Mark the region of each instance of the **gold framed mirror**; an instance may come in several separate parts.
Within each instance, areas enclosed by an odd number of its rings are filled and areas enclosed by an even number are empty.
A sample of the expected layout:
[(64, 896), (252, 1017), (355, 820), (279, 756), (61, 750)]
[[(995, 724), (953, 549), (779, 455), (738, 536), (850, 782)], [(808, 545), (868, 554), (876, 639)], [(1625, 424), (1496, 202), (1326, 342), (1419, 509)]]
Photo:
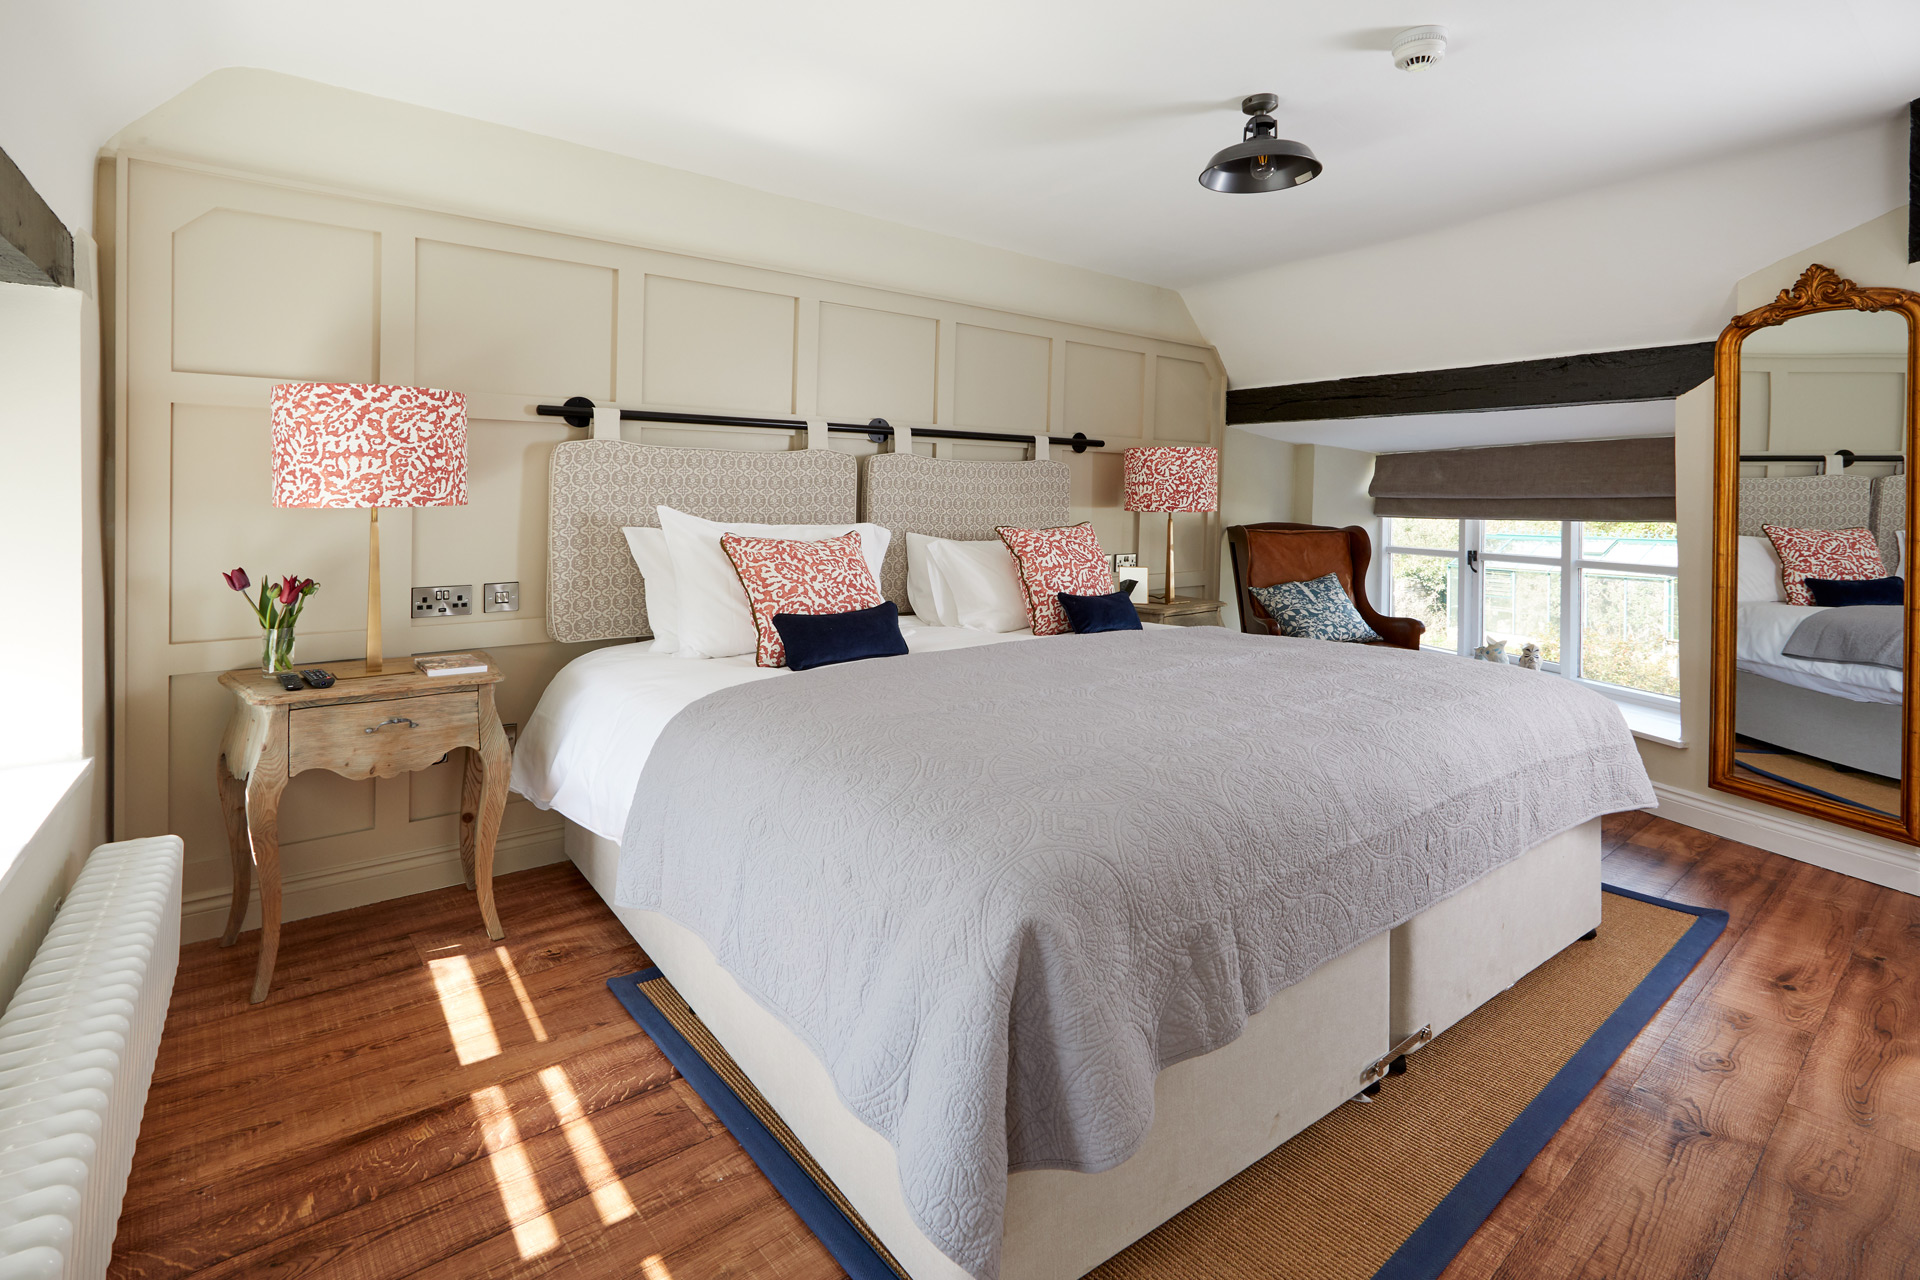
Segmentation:
[(1710, 785), (1721, 790), (1909, 843), (1920, 843), (1920, 788), (1915, 788), (1916, 727), (1907, 674), (1916, 668), (1915, 595), (1906, 589), (1916, 495), (1909, 461), (1920, 433), (1914, 388), (1920, 352), (1920, 293), (1892, 287), (1863, 287), (1815, 264), (1772, 302), (1734, 318), (1718, 338), (1715, 355), (1714, 633)]

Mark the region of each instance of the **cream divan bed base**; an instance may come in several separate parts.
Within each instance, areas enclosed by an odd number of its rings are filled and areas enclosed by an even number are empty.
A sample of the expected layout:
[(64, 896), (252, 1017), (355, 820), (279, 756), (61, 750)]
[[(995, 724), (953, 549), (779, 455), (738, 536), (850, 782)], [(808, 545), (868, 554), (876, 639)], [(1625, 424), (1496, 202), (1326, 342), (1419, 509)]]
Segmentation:
[[(1552, 838), (1397, 928), (1359, 945), (1274, 996), (1233, 1044), (1165, 1069), (1155, 1081), (1155, 1120), (1142, 1147), (1125, 1163), (1095, 1175), (1045, 1169), (1015, 1172), (1009, 1180), (1001, 1280), (1070, 1280), (1087, 1272), (1355, 1095), (1365, 1069), (1410, 1033), (1428, 1025), (1437, 1035), (1600, 923), (1600, 823), (1596, 819)], [(613, 906), (619, 846), (567, 821), (566, 851), (628, 929), (915, 1280), (966, 1280), (966, 1274), (920, 1231), (904, 1204), (892, 1146), (844, 1107), (825, 1069), (797, 1035), (745, 993), (696, 935), (656, 912)]]

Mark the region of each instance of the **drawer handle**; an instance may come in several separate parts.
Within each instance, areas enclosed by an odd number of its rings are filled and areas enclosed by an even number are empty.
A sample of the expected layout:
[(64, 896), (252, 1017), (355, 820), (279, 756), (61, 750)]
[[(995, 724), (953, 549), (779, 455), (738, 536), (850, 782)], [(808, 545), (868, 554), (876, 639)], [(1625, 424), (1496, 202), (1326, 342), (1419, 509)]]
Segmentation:
[(364, 732), (368, 734), (375, 733), (390, 726), (403, 725), (409, 728), (419, 727), (413, 720), (403, 717), (392, 717), (377, 725), (366, 728)]

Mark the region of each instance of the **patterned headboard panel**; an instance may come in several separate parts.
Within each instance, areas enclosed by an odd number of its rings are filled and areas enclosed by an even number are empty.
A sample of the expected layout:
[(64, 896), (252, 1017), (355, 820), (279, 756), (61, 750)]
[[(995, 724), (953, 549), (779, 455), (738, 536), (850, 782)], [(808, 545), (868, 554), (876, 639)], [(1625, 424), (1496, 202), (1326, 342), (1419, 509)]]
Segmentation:
[(548, 632), (558, 641), (624, 639), (650, 635), (643, 583), (621, 530), (627, 526), (658, 526), (655, 506), (666, 505), (709, 519), (783, 523), (850, 523), (858, 518), (858, 464), (852, 456), (829, 450), (745, 450), (660, 447), (615, 440), (580, 440), (558, 444), (552, 454), (549, 491)]
[(1896, 534), (1906, 529), (1907, 509), (1907, 475), (1899, 474), (1872, 479), (1873, 497), (1870, 524), (1880, 548), (1883, 561), (1889, 572), (1905, 575), (1905, 566), (1900, 563), (1899, 547)]
[(1744, 477), (1739, 480), (1738, 534), (1764, 537), (1764, 524), (1817, 529), (1869, 528), (1873, 533), (1889, 573), (1900, 569), (1896, 533), (1905, 528), (1906, 512), (1905, 475), (1873, 478), (1837, 475), (1793, 477)]
[(881, 589), (904, 613), (909, 607), (906, 591), (907, 563), (906, 532), (960, 540), (993, 540), (996, 526), (1052, 527), (1070, 523), (1071, 470), (1065, 462), (1045, 461), (998, 462), (937, 460), (906, 454), (882, 453), (865, 458), (862, 471), (863, 519), (890, 529), (893, 535), (883, 567)]

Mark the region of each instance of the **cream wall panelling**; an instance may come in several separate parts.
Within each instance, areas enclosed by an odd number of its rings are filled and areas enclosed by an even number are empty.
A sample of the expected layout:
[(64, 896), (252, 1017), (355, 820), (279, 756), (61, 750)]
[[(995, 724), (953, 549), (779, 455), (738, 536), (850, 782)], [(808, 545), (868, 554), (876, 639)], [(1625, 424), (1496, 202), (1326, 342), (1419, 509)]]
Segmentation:
[[(1119, 449), (1156, 438), (1185, 439), (1200, 416), (1222, 434), (1226, 380), (1212, 349), (817, 278), (447, 214), (128, 152), (102, 165), (115, 265), (115, 837), (175, 831), (188, 840), (188, 896), (215, 930), (229, 871), (211, 772), (226, 706), (210, 693), (213, 673), (259, 660), (253, 625), (216, 573), (241, 562), (256, 576), (300, 570), (325, 583), (303, 626), (298, 660), (319, 663), (358, 651), (366, 521), (361, 512), (277, 511), (268, 505), (266, 399), (275, 381), (358, 379), (459, 389), (469, 397), (471, 502), (467, 508), (391, 513), (381, 523), (385, 578), (383, 625), (393, 653), (486, 647), (509, 669), (501, 715), (523, 724), (550, 676), (582, 648), (555, 644), (545, 634), (545, 477), (552, 444), (585, 434), (533, 414), (533, 405), (583, 394), (618, 407), (741, 415), (888, 419), (909, 427), (968, 426), (1015, 432), (1080, 430), (1107, 441), (1107, 451), (1073, 456), (1074, 507), (1115, 551), (1138, 545), (1139, 520), (1119, 509)], [(290, 883), (302, 876), (315, 910), (459, 880), (447, 764), (421, 775), (359, 784), (302, 775), (291, 786), (281, 822)], [(520, 613), (414, 622), (407, 602), (410, 585), (515, 580), (523, 587)], [(625, 423), (630, 439), (710, 447), (801, 447), (805, 433)], [(515, 800), (503, 828), (524, 857), (560, 856), (556, 818)], [(1018, 458), (1022, 446), (918, 439), (916, 452), (952, 458)], [(1155, 380), (1170, 361), (1207, 371), (1176, 410)], [(1182, 585), (1210, 588), (1218, 561), (1196, 540)], [(835, 435), (832, 448), (871, 453), (866, 439)]]
[[(1844, 448), (1860, 454), (1900, 454), (1900, 424), (1904, 418), (1906, 363), (1904, 355), (1755, 355), (1743, 357), (1741, 373), (1741, 453), (1828, 454)], [(1818, 470), (1816, 463), (1745, 463), (1742, 474), (1811, 474)], [(1879, 475), (1896, 470), (1890, 464), (1864, 464), (1858, 474)]]

